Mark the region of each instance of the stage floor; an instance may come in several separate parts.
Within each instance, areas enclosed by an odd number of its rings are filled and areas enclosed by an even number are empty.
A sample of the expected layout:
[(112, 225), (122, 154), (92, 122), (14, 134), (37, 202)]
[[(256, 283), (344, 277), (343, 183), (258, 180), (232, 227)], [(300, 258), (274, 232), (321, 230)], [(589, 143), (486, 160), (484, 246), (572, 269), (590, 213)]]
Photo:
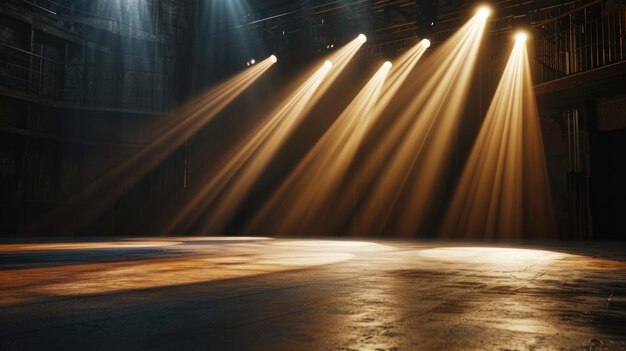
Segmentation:
[(497, 244), (421, 241), (240, 238), (137, 238), (15, 242), (3, 241), (0, 246), (0, 349), (95, 349), (326, 350), (526, 350), (531, 349), (626, 350), (626, 244), (590, 242)]

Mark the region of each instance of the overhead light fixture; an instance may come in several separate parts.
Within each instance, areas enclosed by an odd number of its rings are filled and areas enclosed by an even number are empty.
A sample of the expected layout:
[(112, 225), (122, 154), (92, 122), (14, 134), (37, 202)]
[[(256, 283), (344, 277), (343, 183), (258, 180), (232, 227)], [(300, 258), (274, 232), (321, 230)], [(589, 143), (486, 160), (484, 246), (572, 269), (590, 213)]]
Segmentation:
[(327, 59), (324, 63), (323, 67), (327, 69), (330, 69), (332, 66), (332, 62), (328, 60)]
[(489, 7), (485, 6), (482, 6), (478, 9), (477, 13), (478, 17), (484, 19), (485, 19), (491, 14), (491, 10)]
[(392, 63), (389, 61), (385, 61), (383, 65), (384, 68), (386, 69), (390, 69), (392, 67)]
[(420, 42), (423, 47), (426, 48), (430, 47), (431, 43), (430, 40), (426, 39), (424, 39)]
[(361, 43), (365, 43), (367, 39), (365, 35), (363, 34), (359, 34), (357, 38), (358, 38), (358, 39)]
[(517, 42), (525, 42), (527, 40), (527, 36), (526, 33), (522, 32), (520, 32), (516, 34), (515, 38)]
[(415, 34), (419, 37), (423, 37), (427, 35), (431, 35), (437, 22), (438, 18), (439, 5), (439, 1), (433, 0), (415, 0), (415, 18), (416, 30)]
[(277, 57), (275, 55), (271, 55), (270, 58), (270, 62), (275, 63), (277, 62)]
[(253, 64), (255, 64), (256, 63), (255, 59), (251, 59), (250, 63)]

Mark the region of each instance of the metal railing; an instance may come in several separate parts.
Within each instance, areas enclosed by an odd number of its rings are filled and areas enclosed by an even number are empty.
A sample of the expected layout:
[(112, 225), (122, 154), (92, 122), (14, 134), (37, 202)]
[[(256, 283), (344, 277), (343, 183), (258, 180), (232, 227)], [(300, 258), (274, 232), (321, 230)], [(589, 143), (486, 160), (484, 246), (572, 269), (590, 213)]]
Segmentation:
[(156, 83), (154, 71), (149, 70), (133, 69), (127, 68), (119, 69), (109, 66), (61, 62), (0, 42), (0, 87), (35, 97), (93, 107), (120, 108), (138, 110), (153, 110), (155, 105), (154, 87)]
[(63, 87), (59, 85), (63, 81), (58, 78), (63, 76), (63, 64), (57, 61), (46, 58), (28, 51), (23, 50), (0, 42), (0, 86), (37, 96), (52, 98), (59, 98), (63, 91)]
[(52, 14), (56, 14), (55, 10), (58, 4), (54, 1), (48, 0), (20, 0), (23, 2), (31, 5), (34, 7)]
[[(73, 5), (65, 4), (59, 1), (49, 0), (19, 0), (30, 5), (46, 14), (55, 15), (77, 16), (105, 22), (112, 22), (125, 31), (130, 31), (135, 30), (154, 34), (155, 28), (152, 24), (154, 23), (156, 14), (155, 10), (158, 6), (155, 0), (136, 0), (119, 3), (117, 6), (108, 6), (105, 2), (103, 7), (98, 10), (97, 3), (93, 9), (91, 6), (93, 2), (89, 2), (82, 4)], [(150, 21), (146, 21), (145, 18), (150, 18)], [(100, 11), (104, 9), (108, 11)]]
[(538, 39), (535, 48), (535, 54), (536, 60), (539, 65), (539, 72), (535, 73), (536, 83), (541, 83), (626, 60), (626, 11), (622, 9), (608, 9), (605, 1), (598, 0), (591, 2), (562, 15), (534, 24)]

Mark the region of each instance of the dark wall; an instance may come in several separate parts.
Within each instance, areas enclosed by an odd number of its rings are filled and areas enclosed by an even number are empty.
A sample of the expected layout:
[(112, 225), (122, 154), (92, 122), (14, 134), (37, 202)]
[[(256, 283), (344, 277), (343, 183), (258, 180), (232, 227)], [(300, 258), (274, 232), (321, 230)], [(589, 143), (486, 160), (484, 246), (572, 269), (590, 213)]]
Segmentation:
[(626, 129), (606, 131), (599, 131), (592, 133), (590, 149), (591, 153), (591, 206), (594, 234), (596, 239), (626, 239)]
[[(196, 1), (159, 0), (67, 2), (52, 9), (57, 15), (20, 0), (0, 1), (0, 235), (25, 234), (29, 226), (44, 214), (66, 203), (108, 169), (124, 164), (129, 157), (154, 137), (152, 131), (154, 124), (166, 119), (169, 113), (191, 96), (191, 65), (195, 27)], [(183, 164), (184, 150), (177, 150), (141, 182), (124, 193), (91, 225), (84, 228), (83, 232), (91, 234), (109, 234), (129, 232), (141, 218), (145, 223), (146, 210), (182, 187), (185, 169)], [(64, 227), (60, 225), (35, 234), (62, 234)], [(123, 184), (128, 170), (124, 167), (113, 183)]]

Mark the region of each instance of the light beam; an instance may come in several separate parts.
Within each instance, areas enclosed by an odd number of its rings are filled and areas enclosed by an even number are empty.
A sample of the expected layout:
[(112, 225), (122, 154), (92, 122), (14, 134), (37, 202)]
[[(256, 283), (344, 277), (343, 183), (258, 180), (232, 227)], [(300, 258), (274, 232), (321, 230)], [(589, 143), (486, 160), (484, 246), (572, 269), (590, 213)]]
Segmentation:
[[(475, 16), (449, 39), (430, 59), (437, 67), (423, 84), (419, 84), (419, 91), (400, 115), (395, 117), (395, 122), (368, 159), (359, 174), (361, 179), (355, 181), (357, 189), (369, 189), (356, 215), (352, 231), (358, 235), (382, 234), (388, 230), (395, 234), (404, 236), (415, 235), (423, 226), (442, 184), (441, 179), (450, 156), (452, 140), (457, 131), (458, 121), (467, 95), (468, 87), (487, 20), (481, 15)], [(372, 181), (372, 174), (379, 175)]]
[[(165, 228), (166, 233), (186, 230), (197, 222), (201, 232), (221, 232), (232, 218), (248, 193), (274, 155), (306, 115), (315, 105), (363, 44), (358, 37), (329, 56), (315, 73), (273, 113), (234, 150), (226, 163), (216, 174), (211, 176), (192, 199), (179, 210)], [(206, 209), (210, 209), (209, 213), (201, 218)]]
[(273, 195), (248, 227), (247, 231), (254, 231), (260, 228), (269, 228), (273, 233), (287, 235), (291, 233), (305, 234), (317, 231), (317, 234), (328, 233), (328, 211), (333, 207), (327, 206), (338, 193), (339, 186), (344, 179), (349, 166), (357, 152), (365, 135), (369, 130), (376, 118), (373, 110), (382, 89), (392, 63), (386, 61), (379, 69), (335, 121), (329, 129), (308, 153)]
[(455, 191), (442, 231), (444, 236), (495, 239), (519, 239), (524, 238), (547, 239), (554, 238), (554, 226), (550, 193), (540, 128), (524, 40), (517, 39), (476, 141)]
[[(319, 100), (358, 50), (362, 43), (357, 38), (329, 56), (315, 73), (273, 113), (234, 150), (226, 163), (217, 173), (209, 178), (192, 200), (185, 204), (166, 227), (166, 233), (186, 230), (198, 220), (200, 231), (218, 232), (223, 230), (271, 159), (296, 127)], [(209, 213), (201, 219), (202, 214), (210, 208)]]
[(208, 123), (221, 111), (259, 78), (266, 71), (272, 66), (273, 61), (269, 58), (225, 81), (201, 95), (170, 116), (166, 117), (154, 127), (152, 134), (156, 136), (149, 144), (143, 147), (125, 160), (107, 171), (69, 200), (68, 204), (57, 208), (38, 221), (31, 227), (26, 230), (29, 232), (38, 232), (50, 227), (64, 228), (63, 233), (72, 234), (78, 231), (99, 215), (127, 191), (140, 181), (161, 162), (174, 152), (178, 148), (191, 136)]
[(477, 12), (477, 16), (482, 19), (487, 19), (491, 13), (491, 8), (490, 8), (486, 6), (480, 6)]

